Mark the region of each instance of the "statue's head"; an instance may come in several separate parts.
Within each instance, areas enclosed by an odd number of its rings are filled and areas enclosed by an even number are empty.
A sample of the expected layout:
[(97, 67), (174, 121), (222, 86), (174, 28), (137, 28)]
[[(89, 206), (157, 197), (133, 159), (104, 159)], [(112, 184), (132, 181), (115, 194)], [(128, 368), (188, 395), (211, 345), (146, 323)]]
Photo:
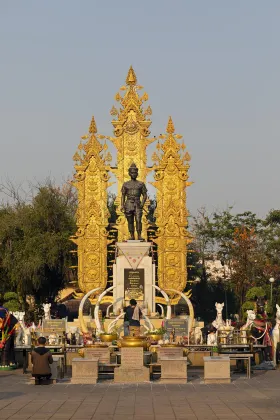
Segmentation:
[(215, 305), (217, 312), (217, 314), (221, 314), (224, 306), (224, 303), (217, 303), (216, 301)]
[(135, 180), (138, 176), (138, 169), (135, 163), (133, 162), (130, 167), (128, 172), (131, 178)]
[(245, 311), (247, 312), (247, 319), (251, 321), (254, 321), (256, 318), (256, 314), (254, 310), (249, 310)]

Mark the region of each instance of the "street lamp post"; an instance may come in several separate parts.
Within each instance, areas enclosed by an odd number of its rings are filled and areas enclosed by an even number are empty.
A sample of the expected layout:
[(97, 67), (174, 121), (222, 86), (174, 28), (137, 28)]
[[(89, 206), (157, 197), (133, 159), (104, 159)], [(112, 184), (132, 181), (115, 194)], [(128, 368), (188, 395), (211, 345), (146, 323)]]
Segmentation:
[(272, 276), (269, 280), (269, 281), (271, 285), (271, 291), (270, 302), (272, 307), (272, 298), (273, 294), (272, 296), (273, 288), (273, 284), (275, 281), (275, 280)]

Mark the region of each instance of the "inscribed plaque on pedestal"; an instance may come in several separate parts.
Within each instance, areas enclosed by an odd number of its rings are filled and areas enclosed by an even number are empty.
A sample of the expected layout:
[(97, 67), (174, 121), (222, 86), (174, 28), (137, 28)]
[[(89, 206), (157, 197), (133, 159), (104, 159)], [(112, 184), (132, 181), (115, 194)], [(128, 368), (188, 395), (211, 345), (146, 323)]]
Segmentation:
[(135, 270), (129, 269), (124, 269), (124, 297), (126, 301), (131, 300), (129, 299), (134, 299), (137, 301), (144, 301), (144, 269), (139, 269)]

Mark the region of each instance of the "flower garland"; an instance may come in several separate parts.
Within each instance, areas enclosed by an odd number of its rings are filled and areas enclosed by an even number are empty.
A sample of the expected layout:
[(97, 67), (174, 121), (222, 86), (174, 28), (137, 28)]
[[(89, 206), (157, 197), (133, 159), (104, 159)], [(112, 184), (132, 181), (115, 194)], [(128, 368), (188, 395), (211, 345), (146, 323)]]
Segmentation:
[[(254, 337), (251, 333), (251, 337), (256, 341), (262, 339), (265, 335), (267, 331), (267, 324), (266, 322), (264, 332), (261, 337), (255, 338), (257, 337)], [(259, 330), (261, 330), (259, 326), (257, 326), (253, 321), (253, 324), (252, 325)], [(251, 327), (252, 329), (252, 326)]]

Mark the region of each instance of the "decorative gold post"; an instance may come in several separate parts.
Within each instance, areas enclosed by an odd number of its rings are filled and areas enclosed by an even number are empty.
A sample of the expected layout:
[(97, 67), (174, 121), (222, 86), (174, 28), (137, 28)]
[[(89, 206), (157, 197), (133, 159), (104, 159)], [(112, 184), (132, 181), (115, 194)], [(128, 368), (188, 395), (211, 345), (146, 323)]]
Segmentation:
[(153, 154), (153, 159), (156, 163), (154, 167), (155, 172), (153, 185), (157, 188), (157, 194), (156, 198), (157, 204), (156, 213), (157, 237), (154, 241), (157, 243), (158, 261), (158, 283), (159, 287), (165, 290), (170, 289), (174, 289), (182, 292), (186, 286), (187, 278), (187, 244), (191, 242), (191, 238), (186, 229), (188, 224), (187, 219), (188, 214), (186, 206), (186, 189), (191, 183), (187, 182), (190, 156), (187, 152), (182, 159), (180, 156), (180, 150), (185, 148), (184, 144), (180, 145), (176, 140), (182, 138), (182, 136), (174, 134), (175, 130), (172, 120), (170, 116), (167, 127), (167, 135), (160, 136), (166, 140), (162, 145), (158, 144), (159, 154)]
[(75, 237), (70, 238), (78, 245), (78, 284), (82, 292), (86, 293), (90, 290), (96, 288), (101, 287), (105, 289), (107, 282), (107, 230), (109, 214), (107, 207), (107, 191), (109, 175), (105, 163), (106, 156), (102, 157), (102, 152), (106, 150), (106, 145), (101, 145), (96, 136), (97, 131), (95, 121), (93, 116), (89, 130), (89, 134), (82, 137), (82, 140), (87, 140), (85, 144), (81, 142), (73, 158), (76, 163), (75, 165), (76, 173), (74, 177), (73, 185), (78, 189), (77, 231)]
[[(114, 129), (115, 138), (110, 138), (117, 150), (117, 166), (110, 169), (116, 176), (118, 183), (118, 189), (116, 201), (118, 218), (117, 222), (118, 234), (118, 241), (122, 241), (127, 239), (129, 235), (125, 217), (120, 210), (121, 194), (121, 188), (124, 182), (130, 179), (128, 172), (130, 165), (134, 162), (139, 170), (138, 180), (146, 183), (146, 177), (148, 170), (146, 166), (147, 162), (146, 147), (155, 140), (148, 140), (150, 120), (145, 118), (153, 113), (149, 106), (145, 111), (141, 104), (148, 99), (148, 94), (144, 93), (141, 98), (138, 94), (138, 90), (143, 88), (137, 84), (137, 79), (134, 70), (130, 67), (126, 80), (126, 85), (120, 89), (125, 92), (124, 97), (119, 93), (116, 94), (115, 98), (122, 106), (119, 111), (113, 106), (110, 114), (116, 117), (112, 122)], [(143, 227), (142, 236), (147, 240), (147, 226), (146, 217), (143, 215)], [(147, 210), (148, 201), (145, 207)]]

